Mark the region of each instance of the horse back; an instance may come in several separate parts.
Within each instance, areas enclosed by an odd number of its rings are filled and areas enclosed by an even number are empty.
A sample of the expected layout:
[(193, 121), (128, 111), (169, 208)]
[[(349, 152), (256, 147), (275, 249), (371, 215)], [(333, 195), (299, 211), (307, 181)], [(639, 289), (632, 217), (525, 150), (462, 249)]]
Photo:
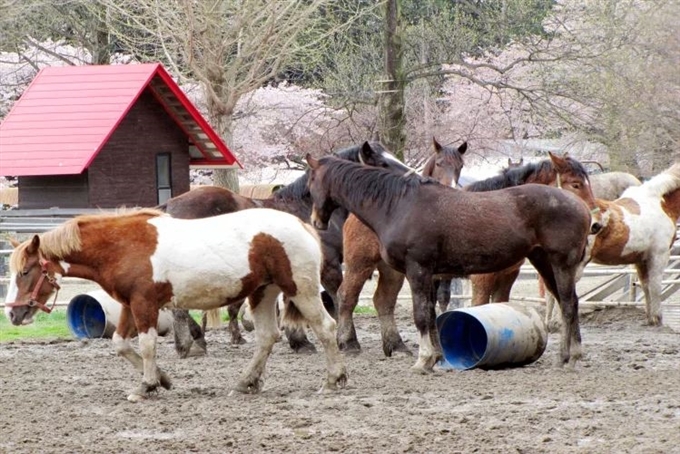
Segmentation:
[(164, 217), (156, 218), (149, 221), (157, 230), (157, 246), (151, 258), (154, 282), (171, 284), (173, 290), (174, 304), (178, 307), (201, 309), (215, 307), (241, 300), (263, 285), (275, 283), (288, 295), (294, 295), (308, 280), (316, 293), (321, 260), (321, 254), (318, 238), (299, 219), (287, 213), (263, 208), (257, 208), (201, 219), (187, 220)]

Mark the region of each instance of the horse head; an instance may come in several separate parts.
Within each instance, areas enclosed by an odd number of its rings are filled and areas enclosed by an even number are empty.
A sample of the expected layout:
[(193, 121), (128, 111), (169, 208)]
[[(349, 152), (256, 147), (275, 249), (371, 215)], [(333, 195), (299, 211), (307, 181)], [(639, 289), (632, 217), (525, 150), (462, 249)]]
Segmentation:
[(457, 186), (461, 171), (464, 164), (462, 155), (467, 151), (467, 142), (465, 142), (457, 148), (448, 146), (443, 146), (433, 137), (433, 147), (435, 152), (433, 156), (429, 158), (421, 175), (430, 177), (447, 186)]
[(523, 164), (523, 157), (517, 162), (513, 162), (511, 158), (508, 158), (508, 161), (507, 168), (514, 168), (521, 167)]
[(60, 288), (59, 284), (61, 277), (59, 266), (45, 259), (40, 251), (40, 237), (36, 234), (32, 239), (20, 244), (13, 242), (15, 248), (10, 257), (10, 281), (5, 306), (5, 314), (13, 325), (31, 324), (34, 316), (39, 309), (49, 313), (53, 309), (46, 306), (46, 302), (54, 291)]
[(561, 157), (549, 152), (548, 153), (556, 172), (556, 186), (574, 194), (586, 203), (590, 210), (592, 219), (590, 234), (597, 234), (602, 228), (602, 214), (593, 194), (588, 175), (582, 165), (577, 161), (565, 154)]
[(370, 142), (366, 141), (362, 145), (358, 153), (359, 163), (373, 167), (377, 167), (392, 171), (400, 174), (404, 174), (410, 172), (414, 172), (414, 169), (406, 165), (390, 152), (379, 142)]
[(324, 160), (329, 158), (322, 158), (318, 159), (314, 158), (308, 152), (306, 159), (310, 169), (307, 185), (312, 197), (313, 206), (312, 207), (311, 222), (318, 230), (326, 230), (331, 216), (333, 212), (339, 205), (335, 202), (331, 196), (329, 187), (324, 181), (326, 169), (323, 165)]

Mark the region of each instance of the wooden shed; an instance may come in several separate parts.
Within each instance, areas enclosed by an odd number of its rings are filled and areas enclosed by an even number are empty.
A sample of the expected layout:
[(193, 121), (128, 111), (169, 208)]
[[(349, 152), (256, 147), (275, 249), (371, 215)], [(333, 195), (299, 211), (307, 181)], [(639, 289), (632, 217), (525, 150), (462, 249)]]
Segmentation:
[(41, 70), (0, 125), (0, 176), (18, 176), (18, 209), (70, 208), (113, 208), (121, 206), (154, 206), (190, 189), (189, 173), (190, 167), (240, 167), (239, 162), (166, 71), (160, 64), (138, 64), (134, 65), (104, 65), (52, 67)]

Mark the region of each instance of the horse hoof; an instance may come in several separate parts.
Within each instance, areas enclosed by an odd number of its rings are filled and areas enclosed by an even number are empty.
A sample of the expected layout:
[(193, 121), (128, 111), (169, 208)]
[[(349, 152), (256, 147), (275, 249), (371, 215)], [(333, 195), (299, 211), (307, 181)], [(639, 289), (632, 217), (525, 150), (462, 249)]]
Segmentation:
[(346, 341), (338, 342), (338, 346), (340, 350), (349, 355), (358, 355), (361, 351), (361, 347), (357, 340)]
[(160, 383), (163, 388), (167, 390), (169, 390), (172, 388), (172, 384), (170, 379), (169, 377), (166, 373), (162, 372), (160, 374)]
[(398, 354), (399, 356), (412, 357), (413, 353), (403, 342), (395, 345), (383, 345), (383, 351), (386, 357), (391, 357), (395, 354)]
[(251, 332), (255, 329), (253, 322), (249, 320), (243, 319), (242, 318), (241, 323), (243, 327), (246, 331)]
[(416, 364), (410, 368), (411, 372), (421, 375), (428, 375), (433, 373), (433, 369), (427, 367), (423, 365), (420, 365)]
[(260, 392), (262, 384), (261, 380), (258, 379), (251, 382), (239, 382), (232, 390), (243, 394), (256, 394)]
[(305, 354), (312, 354), (317, 352), (316, 348), (310, 341), (306, 341), (302, 343), (292, 342), (290, 344), (291, 349), (296, 353)]
[(243, 345), (247, 343), (245, 339), (241, 336), (240, 335), (237, 337), (233, 336), (230, 340), (230, 343), (233, 345)]
[(147, 397), (136, 393), (131, 393), (127, 398), (128, 401), (133, 403), (140, 402), (147, 399)]

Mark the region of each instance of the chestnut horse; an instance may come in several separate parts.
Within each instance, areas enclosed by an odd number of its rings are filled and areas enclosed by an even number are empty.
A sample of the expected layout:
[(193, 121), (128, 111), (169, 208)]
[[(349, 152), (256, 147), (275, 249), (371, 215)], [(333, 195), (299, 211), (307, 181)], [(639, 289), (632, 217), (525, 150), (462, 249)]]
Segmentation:
[(552, 187), (540, 185), (523, 185), (502, 190), (476, 193), (456, 190), (417, 175), (403, 176), (331, 157), (316, 159), (307, 154), (306, 158), (311, 170), (308, 183), (313, 202), (312, 220), (317, 229), (326, 229), (333, 213), (339, 206), (354, 214), (379, 237), (381, 257), (388, 265), (405, 274), (411, 288), (414, 320), (420, 335), (418, 358), (412, 370), (429, 373), (442, 356), (435, 320), (435, 304), (433, 292), (433, 278), (437, 276), (449, 277), (499, 271), (525, 258), (529, 259), (544, 279), (549, 290), (557, 296), (563, 312), (563, 322), (560, 352), (561, 364), (574, 364), (581, 356), (581, 339), (578, 316), (578, 300), (575, 290), (575, 275), (584, 255), (591, 219), (587, 206), (572, 194)]
[[(470, 184), (463, 190), (475, 192), (488, 191), (532, 183), (559, 187), (576, 195), (587, 204), (595, 218), (599, 220), (601, 216), (592, 191), (586, 169), (580, 162), (566, 155), (561, 158), (549, 152), (549, 159), (534, 163), (506, 168), (499, 175)], [(476, 274), (469, 276), (472, 293), (471, 305), (475, 306), (485, 304), (489, 302), (509, 302), (510, 293), (524, 260), (523, 260), (506, 269), (495, 273)], [(592, 233), (596, 233), (602, 223), (593, 225)], [(442, 311), (447, 309), (442, 307)]]
[[(358, 301), (358, 292), (355, 287), (350, 287), (356, 280), (354, 274), (359, 275), (360, 285), (365, 281), (360, 280), (378, 264), (381, 278), (385, 283), (376, 290), (373, 300), (379, 318), (384, 352), (386, 356), (391, 356), (392, 351), (409, 352), (398, 331), (394, 314), (398, 293), (403, 283), (404, 276), (380, 261), (379, 244), (371, 248), (367, 246), (360, 250), (356, 257), (347, 250), (357, 241), (350, 237), (347, 230), (353, 223), (351, 215), (345, 226), (344, 234), (346, 238), (345, 247), (346, 273), (339, 293), (341, 301), (338, 323), (338, 343), (341, 350), (352, 351), (359, 351), (360, 347), (356, 336), (350, 307), (344, 307), (353, 304), (352, 311)], [(588, 176), (584, 167), (576, 159), (549, 154), (550, 158), (537, 163), (520, 166), (516, 165), (503, 171), (500, 175), (468, 185), (463, 190), (475, 192), (487, 191), (531, 183), (554, 185), (559, 181), (560, 186), (583, 200), (589, 206), (596, 207), (588, 182)], [(509, 283), (511, 287), (523, 261), (519, 261), (514, 267), (495, 273), (477, 274), (470, 276), (473, 286), (473, 298), (484, 294), (497, 286)], [(440, 299), (439, 303), (442, 311), (447, 309)]]
[[(672, 246), (676, 238), (677, 229), (676, 225), (680, 216), (680, 163), (675, 163), (671, 167), (638, 186), (634, 186), (627, 188), (619, 199), (612, 201), (598, 200), (598, 206), (609, 214), (601, 232), (595, 237), (590, 252), (590, 258), (593, 263), (608, 265), (617, 265), (632, 264), (636, 267), (638, 278), (644, 294), (645, 301), (646, 323), (653, 326), (662, 325), (661, 298), (663, 272), (668, 263)], [(550, 321), (554, 303), (549, 299), (546, 314), (546, 322)]]
[[(393, 351), (410, 353), (397, 331), (394, 315), (394, 304), (404, 281), (404, 275), (388, 266), (380, 257), (380, 244), (376, 235), (355, 216), (350, 214), (343, 228), (343, 254), (345, 261), (345, 271), (343, 281), (338, 292), (339, 299), (338, 316), (338, 344), (341, 350), (357, 353), (360, 349), (353, 321), (353, 313), (358, 303), (360, 293), (366, 281), (371, 278), (375, 269), (379, 271), (377, 284), (373, 299), (380, 319), (383, 342), (383, 350), (386, 356), (391, 356)], [(443, 185), (455, 187), (464, 163), (462, 156), (467, 149), (467, 141), (457, 148), (440, 145), (437, 141), (433, 139), (434, 153), (429, 159), (422, 172), (423, 177), (431, 177)], [(448, 300), (450, 296), (450, 280), (444, 280), (437, 284), (440, 290), (447, 290), (445, 295), (437, 297)]]
[[(309, 324), (323, 344), (327, 358), (328, 375), (324, 386), (330, 389), (346, 383), (345, 365), (335, 339), (335, 322), (324, 308), (319, 295), (321, 250), (316, 231), (293, 215), (270, 209), (247, 210), (204, 219), (190, 220), (175, 219), (157, 210), (144, 209), (127, 213), (79, 216), (48, 232), (26, 241), (14, 250), (10, 258), (11, 277), (5, 312), (13, 324), (19, 325), (39, 309), (47, 309), (46, 303), (63, 275), (93, 280), (123, 306), (113, 341), (117, 353), (130, 361), (143, 376), (141, 384), (128, 398), (131, 402), (143, 399), (160, 386), (170, 390), (171, 380), (156, 365), (157, 318), (159, 310), (165, 306), (204, 310), (239, 302), (248, 296), (256, 329), (257, 347), (252, 361), (235, 387), (236, 391), (248, 393), (259, 391), (265, 366), (274, 344), (280, 335), (276, 317), (276, 299), (281, 292), (289, 299), (283, 315), (283, 323)], [(131, 346), (131, 339), (138, 332), (140, 356)]]
[[(292, 183), (279, 189), (266, 199), (253, 199), (239, 195), (225, 189), (212, 186), (200, 187), (169, 200), (159, 207), (174, 217), (186, 219), (195, 219), (252, 208), (270, 208), (290, 213), (305, 221), (309, 221), (312, 203), (307, 187), (307, 175), (306, 173)], [(334, 215), (332, 225), (327, 231), (319, 232), (323, 253), (323, 263), (321, 273), (321, 283), (331, 298), (335, 299), (342, 279), (342, 227), (348, 214), (339, 209)], [(379, 142), (363, 142), (365, 143), (337, 151), (333, 154), (342, 159), (382, 168), (399, 173), (414, 171), (400, 161)], [(192, 343), (192, 339), (204, 345), (203, 332), (187, 314), (176, 310), (174, 327), (176, 340), (175, 347), (180, 357), (185, 357), (189, 353)], [(297, 352), (315, 350), (314, 346), (307, 338), (304, 329), (287, 329), (286, 332), (291, 348)], [(235, 304), (228, 307), (230, 318), (229, 326), (232, 342), (241, 344), (243, 340), (239, 329), (237, 317), (240, 305)], [(325, 298), (327, 310), (335, 317), (337, 305)]]

